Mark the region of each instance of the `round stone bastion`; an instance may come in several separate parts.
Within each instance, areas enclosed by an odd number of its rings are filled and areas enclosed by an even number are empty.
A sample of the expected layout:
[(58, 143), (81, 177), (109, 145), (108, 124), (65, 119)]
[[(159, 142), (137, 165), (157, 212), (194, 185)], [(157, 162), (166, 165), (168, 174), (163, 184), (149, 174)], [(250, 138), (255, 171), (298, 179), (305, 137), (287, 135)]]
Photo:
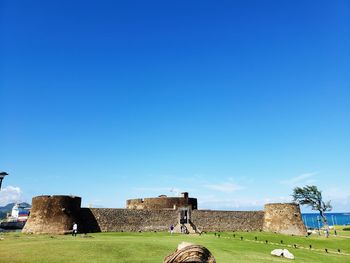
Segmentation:
[(56, 195), (52, 195), (50, 196), (46, 195), (44, 196), (37, 196), (32, 199), (32, 206), (31, 210), (30, 215), (22, 231), (24, 233), (47, 234), (65, 234), (71, 232), (72, 227), (74, 222), (78, 221), (80, 212), (81, 204), (81, 198), (76, 196)]
[(180, 207), (189, 207), (193, 210), (197, 210), (197, 198), (189, 198), (188, 193), (184, 192), (181, 197), (169, 197), (165, 195), (161, 195), (157, 197), (152, 198), (136, 199), (130, 199), (126, 201), (126, 205), (127, 209), (147, 209), (151, 210), (168, 209), (176, 209)]
[(281, 234), (298, 235), (307, 235), (307, 230), (304, 224), (302, 219), (299, 205), (295, 203), (273, 203), (264, 205), (264, 218), (263, 231), (281, 233)]

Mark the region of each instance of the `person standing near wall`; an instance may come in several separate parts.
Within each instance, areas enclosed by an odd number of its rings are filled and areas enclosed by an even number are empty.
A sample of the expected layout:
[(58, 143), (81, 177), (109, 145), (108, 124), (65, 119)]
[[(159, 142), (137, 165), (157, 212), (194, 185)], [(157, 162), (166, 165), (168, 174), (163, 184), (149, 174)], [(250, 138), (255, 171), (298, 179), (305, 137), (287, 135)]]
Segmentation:
[(77, 234), (78, 227), (76, 223), (74, 221), (73, 226), (72, 236), (76, 236)]

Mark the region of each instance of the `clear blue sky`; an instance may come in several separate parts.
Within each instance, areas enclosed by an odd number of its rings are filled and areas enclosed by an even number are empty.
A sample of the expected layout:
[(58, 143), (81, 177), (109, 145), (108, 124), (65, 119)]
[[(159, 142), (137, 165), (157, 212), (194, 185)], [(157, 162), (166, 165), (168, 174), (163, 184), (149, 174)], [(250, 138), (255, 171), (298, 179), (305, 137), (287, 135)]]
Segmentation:
[(326, 197), (333, 200), (335, 211), (350, 211), (350, 8), (350, 1), (109, 1), (20, 1), (6, 0), (0, 2), (0, 125), (0, 169), (11, 174), (4, 179), (0, 204), (18, 198), (29, 202), (33, 196), (44, 194), (70, 194), (82, 196), (84, 205), (111, 207), (125, 207), (125, 199), (189, 191), (191, 195), (199, 198), (199, 207), (215, 209), (261, 209), (264, 203), (289, 201), (293, 187), (314, 184), (320, 187)]

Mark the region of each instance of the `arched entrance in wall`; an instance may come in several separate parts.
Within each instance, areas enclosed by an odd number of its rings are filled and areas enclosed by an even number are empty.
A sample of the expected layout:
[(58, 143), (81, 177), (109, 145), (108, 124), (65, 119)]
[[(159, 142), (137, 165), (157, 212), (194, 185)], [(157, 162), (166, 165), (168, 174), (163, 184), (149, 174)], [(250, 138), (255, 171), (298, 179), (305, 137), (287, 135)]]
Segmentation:
[(188, 207), (182, 207), (178, 209), (179, 223), (183, 225), (184, 224), (189, 224), (191, 219), (191, 209)]
[(178, 208), (178, 223), (175, 228), (175, 232), (179, 233), (188, 234), (192, 234), (199, 233), (202, 231), (199, 231), (195, 225), (193, 223), (191, 219), (192, 210), (190, 206), (188, 207), (182, 207)]

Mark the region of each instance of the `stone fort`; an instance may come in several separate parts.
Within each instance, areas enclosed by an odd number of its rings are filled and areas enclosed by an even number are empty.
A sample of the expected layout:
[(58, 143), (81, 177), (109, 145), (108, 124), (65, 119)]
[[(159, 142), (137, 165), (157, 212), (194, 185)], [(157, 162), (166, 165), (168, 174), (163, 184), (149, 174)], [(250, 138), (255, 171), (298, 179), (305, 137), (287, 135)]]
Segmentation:
[(22, 231), (26, 233), (51, 234), (65, 234), (71, 232), (73, 223), (77, 222), (79, 226), (79, 232), (86, 233), (92, 232), (145, 231), (168, 231), (172, 224), (176, 233), (184, 230), (188, 233), (199, 233), (203, 231), (264, 231), (295, 235), (306, 235), (306, 228), (302, 220), (299, 205), (294, 203), (278, 203), (266, 204), (263, 211), (238, 211), (204, 210), (198, 209), (196, 198), (190, 198), (186, 191), (181, 197), (168, 197), (164, 195), (155, 198), (131, 199), (126, 201), (126, 208), (81, 208), (81, 197), (59, 195), (47, 196), (37, 196), (32, 199), (32, 209), (28, 220)]

